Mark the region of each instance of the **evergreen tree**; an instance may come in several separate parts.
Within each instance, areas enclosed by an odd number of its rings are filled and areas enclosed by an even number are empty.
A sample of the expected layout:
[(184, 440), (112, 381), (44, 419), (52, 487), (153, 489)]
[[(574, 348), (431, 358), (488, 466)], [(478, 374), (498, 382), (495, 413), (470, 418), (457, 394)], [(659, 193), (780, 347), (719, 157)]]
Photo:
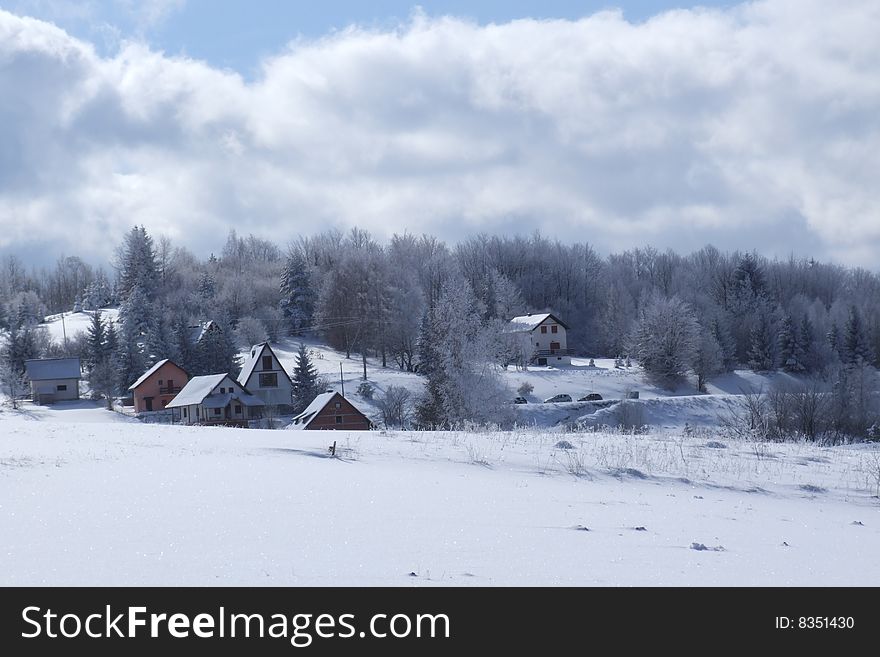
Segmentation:
[(281, 299), (280, 307), (288, 321), (291, 333), (295, 335), (299, 335), (312, 324), (316, 301), (307, 261), (299, 249), (291, 251), (282, 270), (280, 286)]
[(137, 286), (147, 298), (152, 298), (159, 284), (159, 273), (153, 241), (143, 226), (135, 226), (125, 237), (118, 256), (119, 277), (118, 282), (118, 290), (121, 297), (126, 300)]
[(200, 375), (227, 373), (235, 377), (240, 369), (240, 364), (236, 347), (232, 339), (232, 332), (227, 324), (215, 320), (215, 324), (221, 329), (208, 331), (195, 346), (195, 371)]
[(718, 314), (712, 319), (711, 330), (712, 336), (718, 344), (721, 351), (722, 365), (723, 371), (728, 372), (733, 371), (736, 365), (736, 343), (731, 335), (727, 325)]
[(803, 348), (800, 333), (791, 315), (787, 315), (783, 321), (778, 337), (779, 361), (781, 366), (786, 372), (793, 373), (801, 373), (805, 371)]
[(24, 343), (18, 329), (13, 327), (6, 336), (0, 354), (0, 385), (11, 403), (14, 409), (18, 408), (18, 399), (26, 390), (26, 383), (24, 361), (31, 356), (27, 354), (28, 345)]
[(105, 351), (107, 336), (107, 329), (99, 311), (96, 310), (92, 312), (86, 338), (86, 347), (83, 360), (83, 364), (87, 371), (91, 371), (94, 366), (105, 359), (106, 355)]
[(843, 344), (840, 335), (840, 331), (836, 322), (833, 322), (826, 335), (826, 339), (832, 353), (836, 357), (840, 358)]
[(842, 359), (845, 364), (867, 363), (871, 361), (870, 349), (859, 312), (855, 306), (851, 306), (844, 330), (843, 340), (840, 352)]
[(292, 393), (292, 398), (294, 413), (301, 413), (313, 401), (316, 396), (322, 392), (317, 371), (312, 363), (305, 344), (300, 343), (297, 355), (297, 360), (291, 378), (293, 384)]
[(748, 367), (754, 371), (772, 371), (775, 365), (773, 351), (773, 339), (770, 319), (766, 313), (760, 313), (750, 332), (750, 346), (748, 354)]
[(818, 357), (815, 342), (813, 325), (808, 316), (804, 315), (801, 321), (798, 333), (798, 337), (804, 365), (806, 372), (814, 372), (819, 369)]

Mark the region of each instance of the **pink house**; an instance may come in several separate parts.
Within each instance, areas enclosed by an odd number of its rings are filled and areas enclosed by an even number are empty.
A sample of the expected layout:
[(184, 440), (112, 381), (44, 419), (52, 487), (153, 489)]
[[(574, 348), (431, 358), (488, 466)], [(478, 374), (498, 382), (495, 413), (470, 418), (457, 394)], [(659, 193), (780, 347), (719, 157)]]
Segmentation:
[(140, 377), (129, 389), (133, 392), (134, 408), (136, 413), (159, 411), (164, 410), (166, 406), (181, 390), (188, 382), (190, 378), (187, 372), (170, 360), (166, 359), (158, 362)]

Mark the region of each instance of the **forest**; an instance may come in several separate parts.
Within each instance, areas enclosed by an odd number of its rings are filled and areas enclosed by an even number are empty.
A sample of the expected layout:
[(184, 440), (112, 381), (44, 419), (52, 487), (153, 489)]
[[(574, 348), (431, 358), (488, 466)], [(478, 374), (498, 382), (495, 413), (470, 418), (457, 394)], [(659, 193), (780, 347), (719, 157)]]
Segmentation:
[[(193, 374), (236, 370), (238, 352), (245, 346), (290, 335), (313, 335), (352, 358), (375, 358), (381, 365), (425, 374), (427, 388), (417, 413), (424, 425), (489, 420), (504, 394), (494, 383), (496, 368), (528, 365), (505, 336), (504, 325), (513, 315), (550, 310), (570, 327), (567, 346), (579, 355), (637, 359), (649, 375), (672, 386), (691, 376), (698, 390), (714, 375), (736, 369), (788, 372), (831, 389), (847, 389), (856, 378), (863, 402), (872, 398), (874, 370), (880, 363), (880, 278), (875, 272), (802, 258), (770, 259), (755, 252), (723, 251), (710, 245), (687, 255), (645, 247), (602, 256), (585, 242), (563, 242), (535, 234), (528, 236), (479, 235), (450, 245), (430, 235), (396, 234), (384, 242), (357, 228), (344, 233), (336, 230), (296, 238), (284, 245), (231, 231), (221, 252), (201, 258), (165, 236), (153, 237), (140, 225), (123, 234), (112, 262), (97, 268), (72, 255), (59, 258), (53, 267), (32, 268), (12, 254), (0, 259), (0, 326), (3, 330), (2, 377), (8, 391), (21, 384), (24, 360), (35, 357), (80, 356), (96, 390), (119, 395), (156, 360), (170, 357)], [(89, 332), (60, 344), (53, 343), (39, 327), (46, 315), (118, 306), (120, 320), (112, 324), (95, 312)], [(192, 344), (192, 328), (211, 319), (224, 330), (207, 344)], [(863, 411), (852, 433), (872, 431), (872, 416)]]

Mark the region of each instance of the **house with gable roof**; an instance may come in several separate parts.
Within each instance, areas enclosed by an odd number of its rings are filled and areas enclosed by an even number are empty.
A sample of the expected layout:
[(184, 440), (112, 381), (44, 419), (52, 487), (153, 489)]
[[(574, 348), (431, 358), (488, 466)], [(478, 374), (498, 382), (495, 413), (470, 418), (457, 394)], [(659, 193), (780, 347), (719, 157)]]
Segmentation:
[(280, 413), (291, 412), (293, 384), (292, 380), (281, 364), (268, 342), (264, 342), (253, 346), (249, 352), (237, 379), (238, 383), (258, 397), (268, 406), (276, 407)]
[(179, 409), (181, 423), (188, 425), (210, 425), (247, 426), (249, 421), (261, 418), (264, 406), (264, 402), (234, 380), (227, 373), (193, 377), (165, 408), (172, 409)]
[(524, 364), (546, 365), (571, 365), (571, 352), (567, 347), (567, 341), (566, 332), (570, 327), (551, 313), (528, 313), (530, 314), (515, 317), (511, 319), (506, 328), (506, 333), (510, 334), (518, 344), (520, 354)]

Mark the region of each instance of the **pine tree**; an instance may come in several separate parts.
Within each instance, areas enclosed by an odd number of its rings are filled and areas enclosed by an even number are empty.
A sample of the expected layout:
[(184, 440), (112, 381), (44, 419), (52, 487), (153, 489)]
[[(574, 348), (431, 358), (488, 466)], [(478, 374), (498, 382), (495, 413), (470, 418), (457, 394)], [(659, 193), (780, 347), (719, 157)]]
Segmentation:
[(844, 330), (843, 341), (840, 351), (843, 362), (847, 364), (867, 363), (871, 361), (870, 348), (862, 324), (861, 317), (856, 306), (851, 306)]
[(281, 300), (280, 305), (281, 309), (288, 320), (291, 333), (295, 335), (299, 335), (312, 324), (315, 307), (315, 293), (313, 289), (308, 264), (299, 250), (293, 250), (289, 255), (282, 271), (280, 285)]
[(13, 409), (18, 409), (18, 398), (26, 391), (26, 385), (24, 364), (25, 348), (21, 341), (21, 336), (16, 328), (12, 328), (7, 335), (0, 351), (0, 385), (11, 402)]
[(86, 346), (83, 363), (88, 372), (99, 363), (105, 359), (105, 348), (107, 337), (106, 327), (99, 311), (95, 310), (91, 315), (91, 319), (87, 331)]
[(840, 331), (836, 322), (833, 322), (826, 335), (826, 339), (833, 355), (838, 358), (841, 356), (842, 342), (840, 334)]
[(125, 237), (119, 253), (119, 269), (118, 290), (121, 297), (126, 300), (135, 287), (139, 287), (146, 297), (152, 298), (158, 286), (159, 278), (159, 273), (153, 241), (143, 226), (135, 226)]
[(804, 361), (805, 368), (808, 373), (814, 371), (818, 368), (814, 332), (814, 327), (806, 313), (802, 318), (799, 329), (798, 336)]
[(207, 331), (195, 347), (195, 371), (201, 375), (227, 373), (234, 377), (240, 369), (236, 347), (232, 340), (232, 332), (226, 323), (214, 322), (220, 329)]
[(783, 321), (778, 337), (779, 361), (783, 370), (790, 373), (801, 373), (805, 371), (803, 348), (799, 330), (795, 325), (794, 319), (791, 315), (787, 315)]
[(297, 355), (297, 360), (291, 378), (293, 384), (292, 397), (294, 413), (301, 413), (313, 401), (316, 396), (322, 392), (317, 371), (312, 363), (305, 344), (300, 343)]
[(736, 365), (736, 344), (727, 325), (720, 316), (717, 315), (712, 319), (711, 330), (712, 335), (718, 344), (721, 350), (722, 362), (723, 371), (728, 372), (733, 371)]
[(750, 346), (748, 354), (748, 367), (754, 371), (770, 371), (774, 370), (773, 343), (770, 321), (769, 317), (764, 313), (760, 313), (750, 333)]

